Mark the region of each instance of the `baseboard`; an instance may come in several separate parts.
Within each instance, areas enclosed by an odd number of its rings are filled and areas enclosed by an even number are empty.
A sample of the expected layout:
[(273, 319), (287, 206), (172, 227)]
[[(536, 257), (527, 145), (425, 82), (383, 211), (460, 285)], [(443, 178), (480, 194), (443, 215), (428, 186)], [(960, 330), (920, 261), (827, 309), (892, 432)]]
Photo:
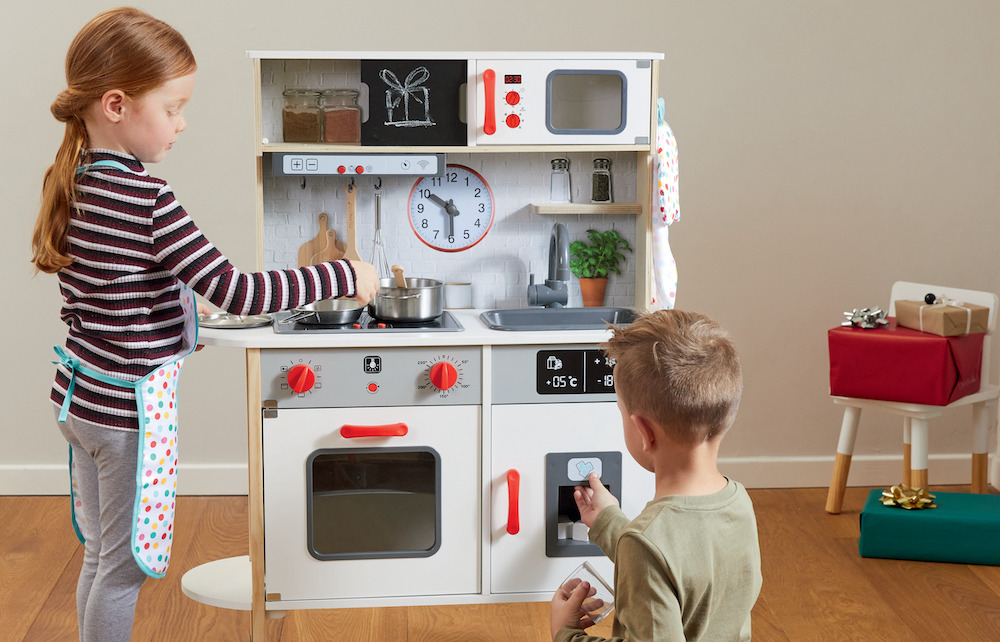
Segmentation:
[[(829, 486), (834, 458), (830, 457), (766, 457), (722, 458), (719, 463), (722, 473), (739, 481), (749, 488), (804, 488)], [(243, 464), (190, 464), (179, 469), (178, 495), (246, 495), (248, 491), (247, 465)], [(0, 470), (0, 495), (67, 495), (69, 480), (66, 465), (1, 465)], [(897, 456), (857, 456), (853, 458), (848, 481), (849, 486), (884, 486), (902, 481), (901, 458)], [(964, 454), (929, 456), (929, 474), (931, 485), (969, 484), (971, 471), (971, 456)], [(989, 464), (989, 484), (1000, 488), (1000, 457), (991, 454)]]
[[(248, 491), (248, 477), (246, 464), (191, 464), (179, 466), (177, 494), (188, 495), (246, 495)], [(0, 495), (67, 495), (69, 491), (69, 478), (67, 465), (0, 465)]]

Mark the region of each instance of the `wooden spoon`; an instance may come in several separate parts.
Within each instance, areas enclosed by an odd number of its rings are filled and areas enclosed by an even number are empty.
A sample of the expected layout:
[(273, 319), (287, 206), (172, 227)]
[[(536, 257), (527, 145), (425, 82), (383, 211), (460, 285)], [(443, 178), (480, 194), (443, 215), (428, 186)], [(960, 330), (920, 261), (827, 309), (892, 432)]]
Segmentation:
[(356, 200), (357, 188), (353, 183), (347, 186), (346, 201), (346, 223), (347, 247), (344, 254), (344, 258), (355, 261), (361, 261), (359, 253), (358, 255), (356, 236)]
[(395, 279), (396, 287), (405, 288), (406, 284), (403, 272), (403, 268), (399, 265), (394, 265), (390, 267)]

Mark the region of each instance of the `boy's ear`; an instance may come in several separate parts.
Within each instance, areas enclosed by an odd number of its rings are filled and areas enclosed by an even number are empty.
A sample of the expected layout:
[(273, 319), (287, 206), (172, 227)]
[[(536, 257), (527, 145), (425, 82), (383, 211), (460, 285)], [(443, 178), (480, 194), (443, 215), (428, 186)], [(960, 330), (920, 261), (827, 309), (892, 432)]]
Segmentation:
[(638, 414), (632, 414), (631, 419), (642, 440), (643, 452), (650, 452), (657, 444), (657, 434), (651, 422), (642, 415)]
[(111, 122), (117, 122), (121, 120), (122, 115), (126, 100), (125, 93), (118, 89), (108, 90), (102, 97), (101, 102), (101, 115), (106, 118)]

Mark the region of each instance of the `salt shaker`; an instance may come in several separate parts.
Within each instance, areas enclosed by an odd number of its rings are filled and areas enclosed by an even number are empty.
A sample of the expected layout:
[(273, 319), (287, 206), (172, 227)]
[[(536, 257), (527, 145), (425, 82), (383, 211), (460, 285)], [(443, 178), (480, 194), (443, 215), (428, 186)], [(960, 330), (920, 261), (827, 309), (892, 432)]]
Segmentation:
[(613, 202), (611, 173), (610, 171), (611, 161), (606, 158), (598, 158), (593, 160), (592, 195), (592, 203), (608, 203)]
[(570, 177), (568, 170), (569, 166), (569, 160), (565, 158), (556, 158), (551, 161), (552, 172), (551, 173), (550, 196), (550, 202), (556, 202), (567, 203), (571, 201)]

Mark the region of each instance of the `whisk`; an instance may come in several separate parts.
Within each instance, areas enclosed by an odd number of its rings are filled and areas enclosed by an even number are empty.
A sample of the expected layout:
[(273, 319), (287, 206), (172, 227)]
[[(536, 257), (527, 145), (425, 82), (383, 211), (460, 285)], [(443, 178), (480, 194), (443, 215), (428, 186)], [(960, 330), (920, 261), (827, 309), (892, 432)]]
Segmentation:
[(370, 262), (376, 269), (380, 279), (391, 278), (392, 274), (386, 257), (381, 235), (381, 177), (375, 187), (374, 197), (375, 219), (375, 226), (373, 250)]

